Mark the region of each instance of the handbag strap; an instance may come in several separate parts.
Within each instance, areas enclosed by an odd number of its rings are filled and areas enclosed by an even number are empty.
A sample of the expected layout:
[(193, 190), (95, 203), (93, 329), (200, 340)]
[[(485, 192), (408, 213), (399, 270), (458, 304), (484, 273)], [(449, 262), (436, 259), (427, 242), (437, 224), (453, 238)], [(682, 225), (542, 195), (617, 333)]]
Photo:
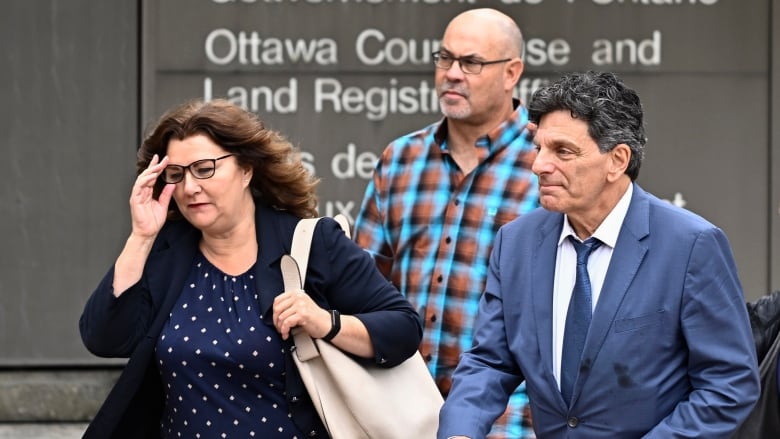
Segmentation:
[[(315, 227), (321, 218), (306, 218), (299, 221), (294, 231), (293, 236), (290, 255), (297, 264), (297, 269), (299, 273), (300, 285), (291, 289), (302, 289), (305, 282), (305, 278), (307, 271), (309, 254)], [(284, 289), (289, 290), (286, 284)]]
[[(292, 283), (288, 286), (287, 282), (295, 279), (285, 279), (285, 290), (302, 289), (305, 282), (305, 276), (307, 271), (309, 254), (313, 237), (314, 230), (321, 217), (301, 219), (296, 226), (293, 236), (290, 256), (293, 258), (297, 265), (299, 285), (295, 285)], [(350, 232), (349, 223), (346, 217), (342, 214), (338, 214), (333, 218), (340, 226), (348, 238), (350, 238)], [(283, 276), (286, 275), (283, 269)], [(290, 275), (293, 273), (286, 273)]]
[[(300, 220), (296, 226), (293, 236), (290, 255), (283, 255), (281, 262), (281, 269), (285, 291), (303, 290), (311, 245), (315, 227), (321, 218), (306, 218)], [(319, 353), (313, 339), (304, 331), (299, 329), (293, 329), (293, 335), (296, 354), (301, 361), (306, 361), (318, 357)], [(345, 234), (349, 237), (349, 223), (344, 215), (339, 214), (334, 217), (341, 227)]]

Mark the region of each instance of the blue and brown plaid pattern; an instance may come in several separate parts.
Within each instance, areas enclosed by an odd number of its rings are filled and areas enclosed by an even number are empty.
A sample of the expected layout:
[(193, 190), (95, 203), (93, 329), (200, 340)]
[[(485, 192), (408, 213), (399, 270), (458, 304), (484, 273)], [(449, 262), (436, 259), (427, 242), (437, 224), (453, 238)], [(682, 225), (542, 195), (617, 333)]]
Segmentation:
[[(528, 121), (527, 109), (519, 105), (511, 118), (478, 141), (479, 163), (471, 173), (464, 175), (449, 154), (446, 142), (446, 119), (400, 138), (389, 145), (380, 157), (373, 179), (369, 183), (355, 226), (355, 242), (374, 255), (380, 269), (416, 307), (424, 319), (424, 335), (420, 350), (444, 396), (449, 392), (451, 376), (460, 354), (471, 346), (473, 329), (479, 300), (485, 285), (488, 261), (495, 234), (500, 226), (538, 206), (538, 186), (536, 177), (530, 170), (536, 152), (526, 128)], [(525, 392), (522, 386), (512, 397), (507, 411), (495, 425), (493, 438), (514, 438), (533, 437)]]

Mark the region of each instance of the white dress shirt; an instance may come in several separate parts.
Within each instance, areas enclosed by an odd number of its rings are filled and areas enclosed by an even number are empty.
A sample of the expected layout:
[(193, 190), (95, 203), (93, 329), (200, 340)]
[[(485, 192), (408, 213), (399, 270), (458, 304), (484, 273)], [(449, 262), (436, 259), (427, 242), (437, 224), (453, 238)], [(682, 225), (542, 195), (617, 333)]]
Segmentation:
[[(558, 243), (553, 296), (553, 332), (552, 336), (553, 348), (553, 370), (560, 389), (560, 373), (564, 331), (568, 308), (576, 277), (576, 252), (573, 245), (566, 237), (571, 236), (579, 240), (570, 224), (566, 215)], [(627, 190), (613, 209), (599, 226), (592, 236), (604, 243), (591, 253), (588, 260), (588, 271), (592, 288), (592, 304), (594, 311), (597, 305), (601, 290), (618, 236), (629, 206), (633, 191), (633, 184), (630, 184)]]

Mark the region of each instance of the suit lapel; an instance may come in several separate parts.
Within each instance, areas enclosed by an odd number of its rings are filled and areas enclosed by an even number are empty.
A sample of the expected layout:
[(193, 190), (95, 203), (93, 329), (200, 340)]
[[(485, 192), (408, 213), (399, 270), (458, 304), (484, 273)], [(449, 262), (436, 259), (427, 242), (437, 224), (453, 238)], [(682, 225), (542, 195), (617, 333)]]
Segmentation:
[[(590, 359), (594, 362), (614, 321), (617, 312), (649, 248), (642, 241), (649, 233), (649, 205), (647, 194), (635, 184), (631, 202), (619, 234), (615, 248), (613, 252), (598, 302), (595, 308), (592, 321), (583, 351), (583, 359)], [(573, 402), (576, 402), (583, 384), (578, 377), (573, 390)]]
[(256, 203), (256, 211), (255, 224), (259, 249), (257, 262), (255, 266), (255, 281), (261, 315), (265, 324), (272, 324), (271, 313), (273, 302), (276, 296), (284, 291), (279, 263), (283, 254), (289, 253), (292, 237), (292, 229), (283, 228), (282, 214), (265, 206), (260, 203)]
[(148, 333), (156, 337), (161, 331), (162, 326), (168, 318), (170, 312), (181, 294), (186, 281), (191, 271), (201, 233), (187, 224), (183, 233), (172, 233), (168, 235), (169, 243), (169, 249), (156, 255), (147, 262), (147, 267), (151, 267), (149, 271), (149, 290), (155, 307), (160, 307)]
[(553, 398), (562, 410), (566, 411), (566, 404), (560, 394), (553, 370), (552, 335), (553, 296), (558, 243), (564, 218), (562, 214), (552, 213), (539, 229), (533, 256), (533, 278), (531, 284), (533, 291), (532, 297), (534, 310), (533, 315), (536, 321), (537, 340), (542, 362), (543, 378), (552, 390), (549, 394), (558, 396)]

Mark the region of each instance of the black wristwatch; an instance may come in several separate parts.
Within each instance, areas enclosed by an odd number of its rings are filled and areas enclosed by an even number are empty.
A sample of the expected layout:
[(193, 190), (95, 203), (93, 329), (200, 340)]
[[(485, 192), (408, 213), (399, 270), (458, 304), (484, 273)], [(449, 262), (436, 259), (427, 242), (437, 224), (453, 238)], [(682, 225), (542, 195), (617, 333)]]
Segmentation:
[(341, 324), (340, 313), (335, 309), (330, 311), (331, 315), (331, 321), (332, 325), (331, 329), (321, 340), (329, 341), (333, 339), (337, 335), (341, 328)]

